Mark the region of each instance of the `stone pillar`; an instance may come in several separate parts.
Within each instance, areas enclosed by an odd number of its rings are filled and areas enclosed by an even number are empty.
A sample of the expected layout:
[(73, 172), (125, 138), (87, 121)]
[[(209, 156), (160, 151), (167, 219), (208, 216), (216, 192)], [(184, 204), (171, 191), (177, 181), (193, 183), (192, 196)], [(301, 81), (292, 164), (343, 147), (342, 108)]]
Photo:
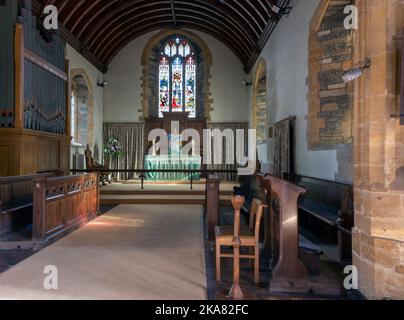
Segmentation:
[(354, 125), (355, 217), (355, 226), (353, 232), (353, 263), (359, 270), (359, 289), (368, 299), (380, 299), (385, 298), (404, 299), (404, 189), (395, 188), (398, 177), (395, 172), (404, 162), (397, 155), (402, 154), (404, 126), (399, 126), (399, 120), (390, 118), (391, 113), (396, 113), (399, 100), (400, 88), (395, 84), (399, 82), (400, 67), (397, 62), (401, 53), (402, 43), (392, 38), (401, 33), (404, 22), (402, 16), (404, 5), (398, 0), (355, 0), (359, 12), (359, 28), (354, 35), (354, 64), (356, 65), (367, 57), (371, 59), (372, 65), (355, 84)]

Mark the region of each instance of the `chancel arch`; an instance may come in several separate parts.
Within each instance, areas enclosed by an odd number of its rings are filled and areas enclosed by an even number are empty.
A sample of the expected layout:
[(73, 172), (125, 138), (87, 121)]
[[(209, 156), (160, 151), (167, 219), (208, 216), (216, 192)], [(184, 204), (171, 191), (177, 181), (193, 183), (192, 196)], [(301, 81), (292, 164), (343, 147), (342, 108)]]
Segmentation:
[[(143, 119), (154, 117), (159, 117), (160, 105), (160, 93), (161, 85), (159, 79), (161, 67), (162, 59), (166, 59), (167, 67), (167, 80), (170, 86), (167, 98), (169, 102), (167, 105), (167, 111), (173, 110), (173, 89), (172, 85), (173, 69), (173, 58), (179, 58), (185, 67), (185, 69), (181, 68), (185, 77), (187, 73), (186, 69), (188, 60), (185, 58), (192, 59), (196, 66), (195, 83), (195, 113), (190, 116), (192, 118), (210, 120), (211, 105), (213, 102), (210, 91), (210, 85), (212, 58), (211, 52), (205, 42), (198, 36), (188, 31), (180, 30), (163, 30), (151, 38), (146, 45), (142, 55), (141, 63), (142, 65), (142, 77), (141, 81), (142, 91), (142, 108), (140, 111)], [(177, 51), (175, 55), (167, 55), (165, 51), (165, 47), (170, 44), (175, 45), (178, 51), (182, 43), (190, 45), (190, 54), (182, 56)], [(177, 111), (187, 111), (184, 103)], [(184, 85), (182, 89), (185, 93), (187, 85), (184, 77)], [(181, 93), (182, 99), (187, 100), (187, 97)], [(180, 43), (176, 44), (177, 39)]]
[(71, 84), (71, 133), (74, 143), (80, 144), (83, 146), (89, 145), (93, 148), (94, 142), (94, 110), (93, 87), (89, 77), (85, 70), (80, 68), (70, 70)]
[(257, 132), (257, 141), (258, 143), (266, 141), (268, 136), (268, 122), (267, 99), (267, 66), (265, 58), (261, 58), (258, 65), (255, 75), (253, 91), (253, 115), (254, 127)]

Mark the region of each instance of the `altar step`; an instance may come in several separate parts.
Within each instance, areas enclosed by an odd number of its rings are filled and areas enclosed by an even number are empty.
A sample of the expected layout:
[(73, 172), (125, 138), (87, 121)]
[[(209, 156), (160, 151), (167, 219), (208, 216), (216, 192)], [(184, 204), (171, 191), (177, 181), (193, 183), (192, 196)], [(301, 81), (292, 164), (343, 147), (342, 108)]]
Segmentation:
[[(166, 183), (162, 182), (158, 183), (154, 183), (146, 182), (142, 191), (140, 183), (114, 183), (101, 188), (100, 191), (100, 205), (107, 205), (132, 204), (164, 204), (168, 205), (173, 204), (205, 205), (205, 184), (199, 183), (194, 184), (192, 191), (189, 184), (172, 183)], [(223, 205), (229, 205), (235, 182), (223, 182), (220, 186), (220, 203)]]
[[(113, 194), (100, 194), (100, 205), (109, 205), (132, 204), (149, 204), (172, 205), (205, 205), (205, 195), (195, 194), (189, 194), (191, 193), (184, 194), (180, 192), (176, 194), (123, 194), (119, 195)], [(231, 194), (221, 194), (220, 197), (220, 205), (226, 206), (231, 204)]]

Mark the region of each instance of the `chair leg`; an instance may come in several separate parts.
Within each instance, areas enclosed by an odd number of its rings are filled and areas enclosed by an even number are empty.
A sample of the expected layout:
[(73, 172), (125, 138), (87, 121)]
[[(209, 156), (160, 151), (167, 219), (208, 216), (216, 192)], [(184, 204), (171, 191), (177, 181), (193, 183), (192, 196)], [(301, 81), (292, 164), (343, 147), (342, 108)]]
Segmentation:
[[(254, 247), (250, 247), (249, 249), (248, 247), (248, 251), (249, 255), (255, 255), (254, 251), (255, 249)], [(254, 266), (254, 261), (255, 260), (251, 259), (249, 261), (249, 266), (252, 270), (253, 269), (255, 265)]]
[(257, 247), (255, 247), (254, 250), (255, 257), (254, 261), (255, 265), (254, 268), (254, 274), (255, 284), (259, 284), (260, 280), (260, 270), (259, 253), (259, 248)]
[(220, 253), (221, 248), (220, 244), (217, 240), (216, 242), (216, 281), (219, 282), (221, 281), (221, 272), (220, 268), (221, 266), (221, 256), (220, 258), (221, 252)]

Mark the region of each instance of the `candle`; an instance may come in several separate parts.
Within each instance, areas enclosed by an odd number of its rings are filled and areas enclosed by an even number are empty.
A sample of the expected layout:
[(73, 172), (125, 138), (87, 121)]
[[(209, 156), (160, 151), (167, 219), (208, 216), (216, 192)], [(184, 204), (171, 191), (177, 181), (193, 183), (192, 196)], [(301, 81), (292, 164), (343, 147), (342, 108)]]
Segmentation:
[(152, 153), (153, 156), (157, 155), (156, 154), (156, 140), (153, 140)]

